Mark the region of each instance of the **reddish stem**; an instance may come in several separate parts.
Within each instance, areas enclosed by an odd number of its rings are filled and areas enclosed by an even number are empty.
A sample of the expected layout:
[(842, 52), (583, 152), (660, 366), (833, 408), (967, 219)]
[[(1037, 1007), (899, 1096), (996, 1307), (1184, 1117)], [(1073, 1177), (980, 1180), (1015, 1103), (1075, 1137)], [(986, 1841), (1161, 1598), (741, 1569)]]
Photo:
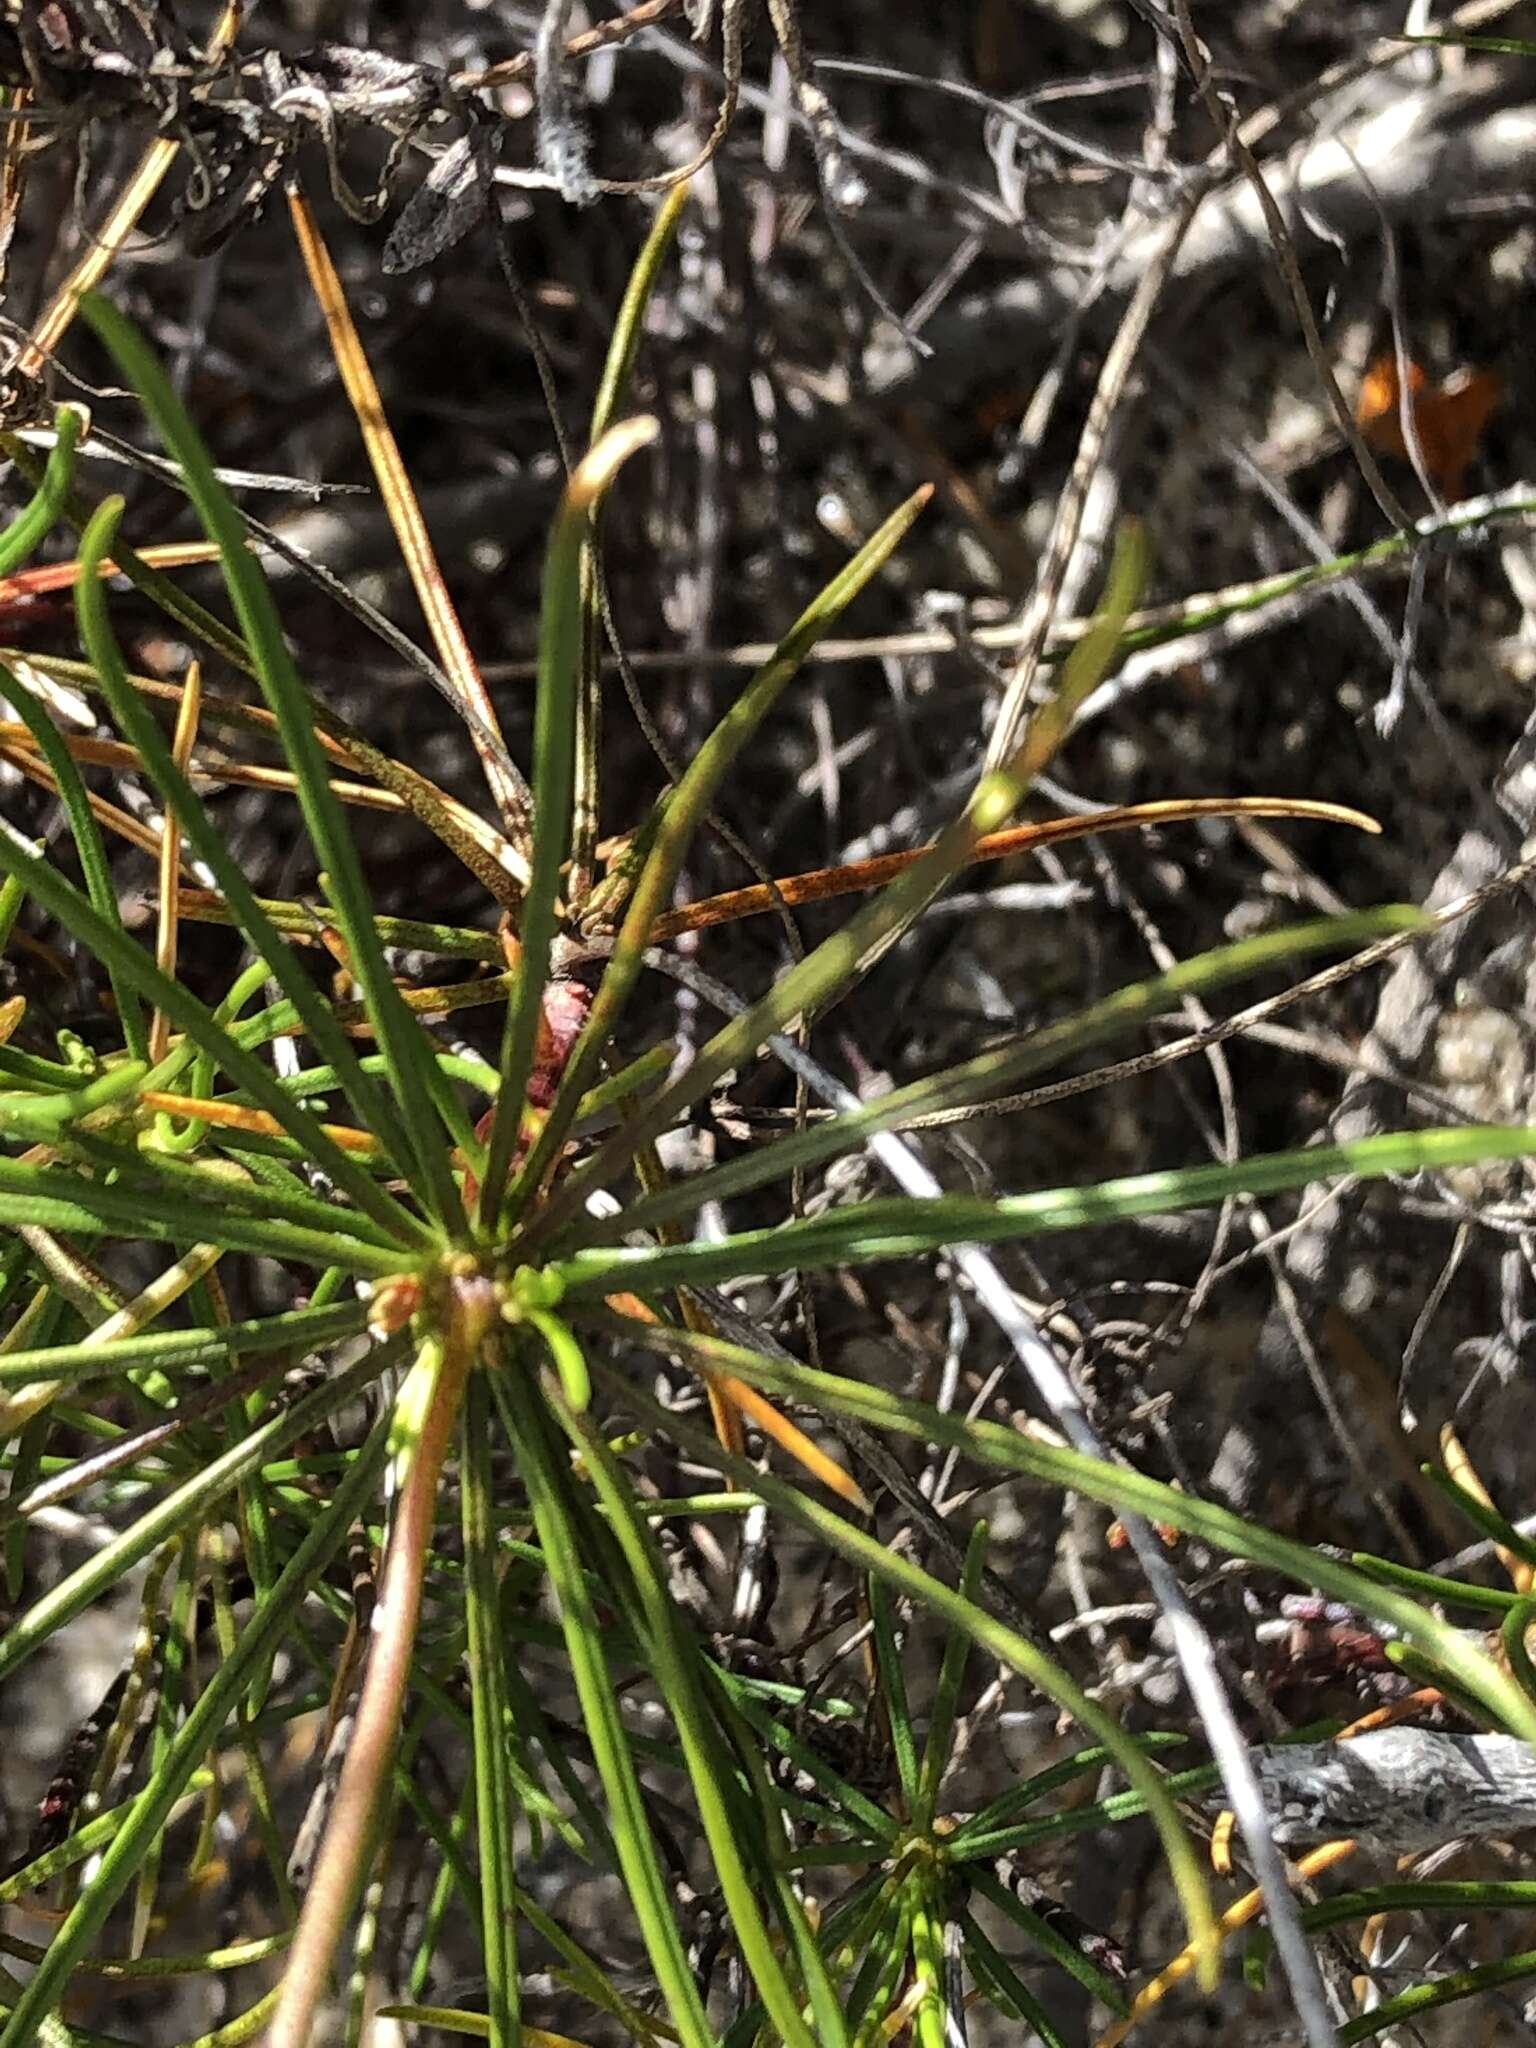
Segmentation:
[(452, 1318), (438, 1377), (396, 1506), (394, 1525), (380, 1579), (370, 1651), (350, 1742), (313, 1877), (301, 1911), (268, 2041), (269, 2048), (307, 2048), (318, 2008), (326, 1992), (334, 1958), (362, 1883), (394, 1756), (415, 1641), (426, 1563), (432, 1549), (439, 1480), (467, 1374), (484, 1322), (474, 1329), (463, 1314)]

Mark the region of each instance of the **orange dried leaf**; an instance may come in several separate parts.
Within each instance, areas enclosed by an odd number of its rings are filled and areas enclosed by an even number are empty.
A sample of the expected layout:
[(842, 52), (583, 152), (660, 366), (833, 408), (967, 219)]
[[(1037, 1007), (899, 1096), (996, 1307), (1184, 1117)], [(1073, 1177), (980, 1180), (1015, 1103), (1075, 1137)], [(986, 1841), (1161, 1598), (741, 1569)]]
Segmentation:
[(761, 1430), (823, 1484), (863, 1513), (872, 1512), (870, 1503), (855, 1479), (758, 1391), (732, 1376), (723, 1374), (714, 1379), (718, 1391), (753, 1419)]
[[(705, 1374), (713, 1406), (717, 1398), (751, 1417), (765, 1433), (818, 1480), (862, 1512), (870, 1512), (870, 1504), (852, 1475), (820, 1448), (754, 1388), (726, 1373)], [(661, 1320), (641, 1298), (627, 1292), (605, 1296), (606, 1305), (615, 1312), (655, 1325)]]
[[(154, 1111), (193, 1119), (219, 1127), (261, 1136), (284, 1136), (284, 1128), (275, 1116), (240, 1103), (148, 1089), (138, 1097), (141, 1106)], [(323, 1123), (322, 1128), (331, 1139), (346, 1151), (366, 1156), (377, 1156), (383, 1148), (372, 1133), (347, 1126)]]
[(1341, 1729), (1335, 1740), (1343, 1741), (1380, 1728), (1394, 1726), (1444, 1704), (1445, 1696), (1437, 1687), (1425, 1687), (1378, 1707)]
[[(1127, 2012), (1098, 2037), (1093, 2048), (1118, 2048), (1150, 2010), (1154, 2009), (1178, 1983), (1194, 1973), (1200, 1954), (1192, 1943), (1172, 1957), (1162, 1970), (1138, 1990)], [(1293, 1867), (1297, 1881), (1312, 1879), (1355, 1852), (1354, 1840), (1341, 1840), (1321, 1845), (1305, 1854)], [(1262, 1890), (1255, 1889), (1241, 1896), (1218, 1920), (1218, 1932), (1223, 1938), (1254, 1922), (1264, 1911), (1265, 1902)]]
[[(1214, 797), (1158, 800), (1106, 809), (1086, 816), (1065, 816), (1017, 825), (979, 838), (967, 856), (966, 866), (1037, 850), (1072, 839), (1146, 826), (1164, 826), (1206, 817), (1298, 818), (1341, 824), (1376, 835), (1381, 829), (1377, 822), (1353, 808), (1310, 799), (1271, 797)], [(691, 903), (657, 918), (648, 935), (656, 943), (687, 932), (762, 913), (875, 888), (895, 879), (933, 850), (931, 844), (882, 855), (851, 864), (777, 878), (772, 885), (756, 884)]]
[[(1106, 1532), (1106, 1545), (1112, 1551), (1120, 1551), (1128, 1546), (1130, 1539), (1123, 1522), (1118, 1517), (1109, 1524)], [(1165, 1548), (1172, 1549), (1179, 1542), (1181, 1532), (1172, 1524), (1165, 1522), (1156, 1522), (1151, 1525)]]
[[(78, 560), (70, 560), (33, 566), (0, 579), (0, 609), (28, 599), (72, 589), (79, 577), (80, 567)], [(217, 543), (202, 541), (148, 545), (138, 551), (139, 559), (146, 565), (159, 569), (194, 566), (216, 561), (220, 555)], [(97, 574), (104, 581), (121, 573), (115, 561), (104, 559), (97, 564)]]
[[(1449, 501), (1461, 497), (1466, 469), (1479, 448), (1489, 420), (1502, 396), (1502, 379), (1493, 371), (1461, 368), (1442, 381), (1432, 380), (1417, 362), (1409, 362), (1407, 382), (1412, 421), (1430, 480)], [(1357, 400), (1355, 417), (1370, 445), (1401, 460), (1411, 458), (1403, 418), (1402, 388), (1395, 353), (1388, 350), (1375, 358), (1366, 371)]]
[[(1440, 1448), (1445, 1471), (1454, 1482), (1485, 1507), (1497, 1513), (1496, 1505), (1453, 1426), (1447, 1422), (1440, 1431)], [(1495, 1554), (1517, 1593), (1523, 1596), (1529, 1593), (1536, 1582), (1536, 1569), (1502, 1546), (1496, 1546)]]

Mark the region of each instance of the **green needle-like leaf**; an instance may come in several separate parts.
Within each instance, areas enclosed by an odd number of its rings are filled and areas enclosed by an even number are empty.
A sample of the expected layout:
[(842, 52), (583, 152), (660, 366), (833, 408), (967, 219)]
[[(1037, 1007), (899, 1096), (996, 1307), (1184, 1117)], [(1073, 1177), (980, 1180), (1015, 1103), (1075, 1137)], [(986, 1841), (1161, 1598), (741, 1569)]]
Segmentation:
[(33, 1140), (57, 1139), (64, 1127), (135, 1092), (148, 1070), (146, 1062), (133, 1059), (83, 1086), (29, 1094), (0, 1093), (0, 1132), (12, 1132)]
[(1044, 2048), (1069, 2048), (1068, 2039), (1058, 2030), (1033, 1993), (992, 1943), (984, 1931), (968, 1912), (962, 1918), (968, 1964), (978, 1983), (1005, 2014), (1012, 2014), (1035, 2031)]
[(365, 1446), (352, 1457), (343, 1480), (294, 1553), (265, 1603), (252, 1612), (233, 1653), (212, 1677), (169, 1744), (158, 1771), (138, 1797), (0, 2031), (0, 2048), (32, 2048), (44, 2019), (58, 2009), (73, 1970), (166, 1827), (171, 1811), (236, 1706), (245, 1687), (291, 1626), (294, 1611), (345, 1539), (348, 1528), (377, 1481), (385, 1451), (385, 1424), (380, 1421)]
[(422, 1032), (394, 985), (372, 917), (371, 900), (340, 802), (332, 789), (309, 702), (290, 656), (269, 588), (249, 548), (237, 514), (184, 407), (150, 349), (123, 315), (94, 293), (82, 300), (82, 312), (138, 393), (182, 475), (204, 528), (217, 545), (234, 608), (297, 782), (298, 799), (322, 870), (328, 877), (336, 916), (390, 1076), (423, 1195), (443, 1228), (463, 1228), (463, 1213), (436, 1109), (444, 1087)]
[[(1107, 1463), (1073, 1450), (1041, 1443), (995, 1423), (959, 1419), (881, 1388), (669, 1326), (620, 1324), (615, 1317), (607, 1322), (643, 1348), (667, 1351), (718, 1371), (730, 1372), (768, 1391), (843, 1414), (868, 1426), (939, 1444), (998, 1469), (1014, 1471), (1180, 1528), (1232, 1555), (1244, 1557), (1388, 1622), (1511, 1732), (1536, 1742), (1536, 1708), (1517, 1684), (1468, 1638), (1412, 1599), (1376, 1583), (1323, 1551), (1315, 1551), (1206, 1501), (1146, 1477), (1128, 1466)], [(797, 1518), (804, 1519), (813, 1504), (798, 1503)], [(636, 1404), (641, 1397), (631, 1388), (625, 1398)], [(756, 1481), (770, 1499), (765, 1474)], [(1121, 1748), (1109, 1743), (1118, 1762)]]
[[(595, 526), (582, 549), (579, 568), (582, 620), (581, 662), (576, 727), (577, 750), (571, 841), (572, 910), (580, 912), (588, 908), (600, 813), (600, 775), (603, 698), (600, 650), (604, 620), (602, 569)], [(662, 199), (632, 270), (613, 327), (588, 430), (589, 445), (595, 449), (618, 421), (621, 408), (626, 404), (644, 328), (646, 311), (689, 193), (686, 181), (673, 187)]]
[(1254, 1156), (1227, 1164), (1166, 1171), (1009, 1197), (887, 1198), (713, 1241), (662, 1247), (578, 1251), (553, 1267), (563, 1280), (567, 1302), (589, 1301), (624, 1288), (648, 1296), (679, 1285), (714, 1285), (743, 1276), (817, 1270), (926, 1253), (957, 1243), (988, 1243), (1212, 1205), (1233, 1196), (1266, 1194), (1337, 1177), (1374, 1178), (1536, 1155), (1536, 1126), (1470, 1126), (1383, 1134), (1351, 1143)]
[(571, 1667), (595, 1761), (607, 1796), (614, 1840), (626, 1887), (661, 1991), (684, 2048), (715, 2048), (714, 2039), (672, 1910), (669, 1889), (659, 1863), (642, 1792), (603, 1648), (603, 1633), (579, 1558), (577, 1540), (560, 1473), (541, 1417), (526, 1406), (527, 1395), (501, 1402), (560, 1611)]
[[(211, 1219), (206, 1199), (167, 1185), (152, 1189), (138, 1179), (119, 1185), (56, 1167), (34, 1166), (0, 1156), (0, 1223), (66, 1232), (97, 1232), (124, 1238), (160, 1237), (174, 1244), (193, 1245), (207, 1240)], [(206, 1184), (217, 1193), (220, 1241), (223, 1246), (322, 1267), (340, 1265), (356, 1273), (382, 1277), (399, 1271), (401, 1248), (361, 1217), (354, 1232), (346, 1211), (331, 1210), (336, 1227), (329, 1229), (291, 1218), (295, 1198), (224, 1182), (209, 1174)]]
[(868, 1582), (870, 1616), (881, 1686), (881, 1696), (907, 1815), (914, 1818), (918, 1795), (918, 1750), (907, 1697), (902, 1647), (898, 1640), (889, 1596), (882, 1582), (875, 1577)]
[(0, 1680), (6, 1676), (162, 1544), (205, 1521), (233, 1488), (284, 1448), (325, 1422), (367, 1389), (388, 1366), (399, 1347), (388, 1345), (376, 1348), (343, 1373), (286, 1408), (278, 1408), (269, 1419), (184, 1482), (109, 1543), (45, 1592), (0, 1638)]
[(462, 1418), (462, 1503), (469, 1672), (473, 1729), (474, 1809), (478, 1835), (481, 1925), (488, 2002), (488, 2037), (496, 2048), (515, 2048), (520, 2036), (514, 1832), (518, 1811), (509, 1769), (508, 1708), (497, 1562), (495, 1508), (492, 1474), (491, 1400), (483, 1372), (471, 1372), (466, 1386)]
[(129, 680), (112, 630), (100, 565), (116, 551), (123, 500), (111, 497), (96, 510), (82, 538), (75, 600), (81, 634), (116, 722), (145, 765), (177, 819), (178, 828), (210, 870), (251, 943), (285, 991), (308, 1032), (342, 1074), (359, 1120), (386, 1144), (392, 1125), (386, 1097), (364, 1076), (353, 1048), (314, 982), (266, 914), (192, 784), (177, 764), (160, 728)]
[(634, 364), (643, 335), (645, 313), (689, 195), (686, 181), (673, 187), (662, 199), (629, 278), (614, 324), (588, 429), (591, 444), (595, 447), (615, 423), (632, 379)]
[[(1098, 1772), (1113, 1760), (1100, 1746), (1093, 1745), (1078, 1751), (1047, 1769), (1013, 1785), (972, 1816), (947, 1839), (952, 1855), (970, 1857), (972, 1838), (991, 1833), (1055, 1790), (1091, 1771)], [(1186, 1743), (1187, 1738), (1178, 1734), (1147, 1731), (1140, 1733), (1138, 1739), (1147, 1751)]]
[(973, 1865), (967, 1873), (973, 1892), (993, 1906), (996, 1911), (1022, 1929), (1035, 1947), (1050, 1956), (1063, 1970), (1113, 2012), (1123, 2014), (1128, 2006), (1120, 1986), (1070, 1939), (1052, 1927), (1048, 1921), (1003, 1886), (989, 1871)]
[[(31, 734), (52, 775), (65, 808), (89, 899), (102, 917), (122, 929), (118, 895), (99, 830), (81, 774), (48, 713), (15, 668), (0, 663), (0, 673), (5, 676), (4, 695)], [(148, 1038), (141, 1003), (130, 981), (108, 963), (108, 973), (121, 1020), (126, 1048), (135, 1061), (147, 1058)]]
[[(947, 1640), (930, 1714), (917, 1795), (913, 1802), (913, 1825), (924, 1832), (932, 1830), (939, 1795), (953, 1740), (961, 1687), (970, 1650), (969, 1639), (960, 1631), (952, 1631)], [(970, 1532), (960, 1587), (963, 1597), (974, 1602), (981, 1581), (988, 1539), (987, 1523), (979, 1521)]]
[(581, 560), (599, 504), (622, 463), (656, 437), (657, 422), (645, 416), (613, 428), (573, 472), (562, 498), (548, 549), (543, 578), (534, 743), (534, 848), (519, 930), (520, 970), (508, 1016), (501, 1064), (502, 1078), (482, 1176), (481, 1216), (497, 1216), (520, 1129), (543, 1007), (551, 945), (556, 931), (562, 869), (569, 858), (583, 631)]
[[(932, 492), (926, 486), (900, 506), (807, 609), (694, 756), (676, 787), (668, 795), (652, 849), (636, 882), (615, 947), (547, 1123), (523, 1170), (526, 1185), (537, 1185), (568, 1132), (580, 1098), (596, 1081), (598, 1064), (609, 1045), (640, 973), (652, 926), (666, 905), (692, 839), (708, 812), (721, 780), (813, 647), (900, 544)], [(539, 1230), (580, 1209), (585, 1193), (635, 1149), (625, 1140), (606, 1144), (587, 1168), (569, 1177), (541, 1217)]]
[(162, 1009), (172, 1022), (304, 1146), (307, 1156), (353, 1199), (358, 1208), (389, 1231), (403, 1246), (423, 1243), (423, 1226), (327, 1134), (316, 1117), (282, 1089), (269, 1069), (243, 1049), (192, 992), (160, 971), (153, 961), (121, 929), (98, 914), (89, 900), (52, 867), (0, 829), (0, 869), (18, 877), (43, 908), (99, 958), (134, 984), (147, 1002)]
[(799, 2002), (784, 1974), (757, 1904), (757, 1884), (747, 1865), (739, 1807), (726, 1796), (735, 1776), (731, 1756), (712, 1734), (700, 1689), (698, 1648), (679, 1625), (652, 1532), (638, 1513), (616, 1462), (597, 1428), (584, 1427), (568, 1408), (561, 1415), (604, 1504), (643, 1609), (653, 1674), (676, 1725), (735, 1937), (780, 2039), (789, 2048), (815, 2048), (815, 2040), (800, 2014)]
[(608, 1367), (601, 1367), (604, 1377), (617, 1384), (625, 1402), (653, 1426), (662, 1426), (743, 1483), (752, 1479), (771, 1506), (852, 1563), (928, 1609), (1056, 1701), (1110, 1750), (1116, 1763), (1143, 1799), (1158, 1831), (1195, 1945), (1203, 1949), (1215, 1947), (1215, 1920), (1203, 1871), (1162, 1779), (1117, 1721), (1079, 1688), (1065, 1670), (1016, 1631), (818, 1501), (715, 1445), (703, 1433), (666, 1414), (641, 1388), (620, 1381)]
[[(880, 1095), (857, 1111), (849, 1110), (680, 1181), (624, 1207), (623, 1230), (654, 1227), (693, 1214), (707, 1201), (721, 1202), (853, 1150), (874, 1134), (991, 1101), (1007, 1089), (1115, 1037), (1121, 1037), (1177, 1007), (1190, 996), (1207, 996), (1232, 982), (1281, 967), (1317, 951), (1342, 950), (1424, 925), (1423, 915), (1411, 906), (1387, 905), (1374, 910), (1309, 921), (1210, 950), (1161, 975), (1124, 987), (1074, 1015), (1000, 1044), (968, 1060)], [(614, 1234), (612, 1223), (583, 1220), (570, 1234), (574, 1242), (599, 1241)]]
[(58, 520), (69, 494), (77, 445), (88, 424), (88, 415), (77, 405), (63, 405), (55, 415), (56, 440), (33, 499), (0, 536), (0, 576), (7, 576), (17, 570)]
[(1375, 2037), (1402, 2022), (1410, 2023), (1425, 2013), (1469, 1999), (1482, 1991), (1536, 1977), (1536, 1950), (1526, 1950), (1495, 1963), (1458, 1970), (1385, 1999), (1370, 2012), (1341, 2025), (1338, 2035), (1339, 2048), (1352, 2048), (1352, 2044)]

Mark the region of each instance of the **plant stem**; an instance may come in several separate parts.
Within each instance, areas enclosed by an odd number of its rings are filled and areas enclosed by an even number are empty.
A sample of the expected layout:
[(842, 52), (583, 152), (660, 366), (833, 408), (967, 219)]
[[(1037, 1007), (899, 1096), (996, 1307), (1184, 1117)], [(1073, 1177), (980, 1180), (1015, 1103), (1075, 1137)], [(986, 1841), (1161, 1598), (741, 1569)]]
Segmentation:
[(463, 1316), (452, 1320), (444, 1337), (426, 1342), (414, 1370), (429, 1375), (432, 1382), (398, 1501), (395, 1523), (380, 1580), (372, 1643), (352, 1735), (311, 1886), (305, 1898), (268, 2040), (270, 2048), (308, 2048), (315, 2016), (327, 1988), (333, 1960), (365, 1874), (393, 1760), (413, 1654), (427, 1559), (431, 1553), (439, 1481), (469, 1367), (483, 1327)]

